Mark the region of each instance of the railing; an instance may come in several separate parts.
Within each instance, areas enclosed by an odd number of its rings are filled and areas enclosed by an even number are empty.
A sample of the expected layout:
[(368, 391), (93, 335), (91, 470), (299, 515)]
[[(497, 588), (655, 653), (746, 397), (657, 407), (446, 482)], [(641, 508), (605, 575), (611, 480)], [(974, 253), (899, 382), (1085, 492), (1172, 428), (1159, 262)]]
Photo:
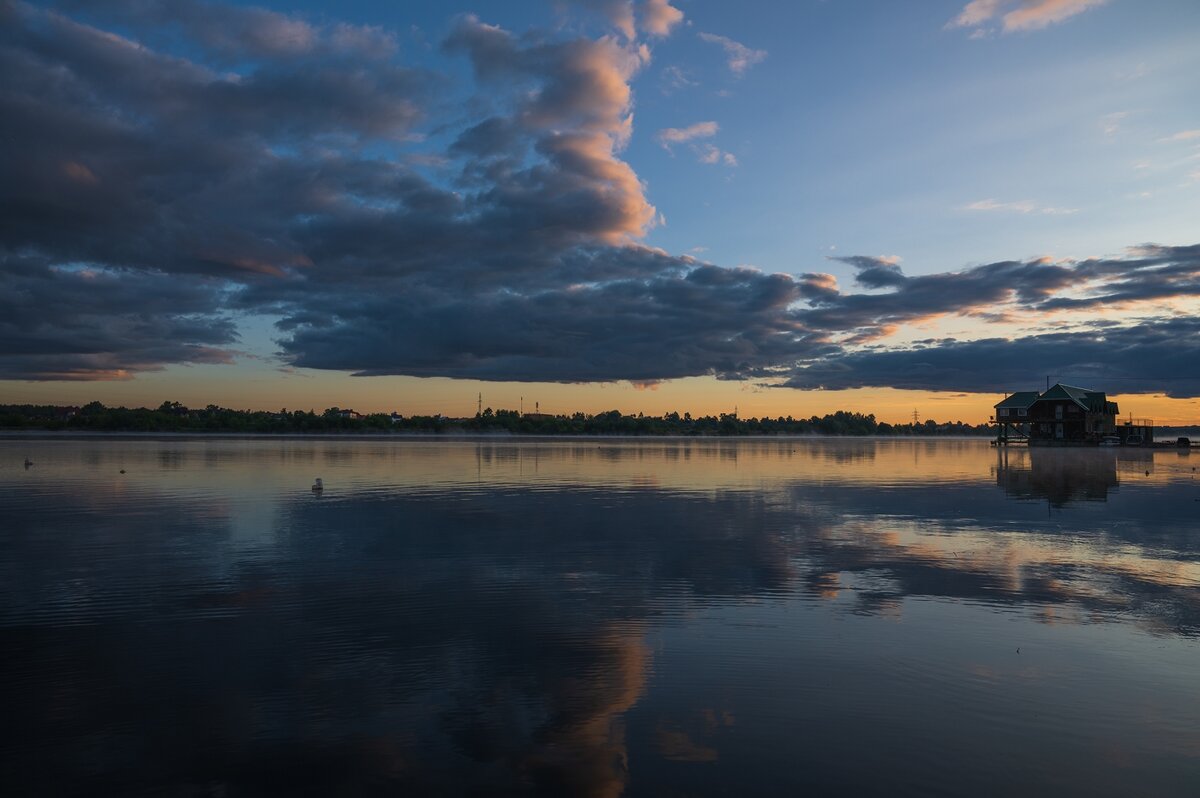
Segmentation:
[(1117, 419), (1119, 426), (1136, 427), (1151, 427), (1155, 426), (1153, 419), (1143, 418), (1125, 418), (1127, 419)]

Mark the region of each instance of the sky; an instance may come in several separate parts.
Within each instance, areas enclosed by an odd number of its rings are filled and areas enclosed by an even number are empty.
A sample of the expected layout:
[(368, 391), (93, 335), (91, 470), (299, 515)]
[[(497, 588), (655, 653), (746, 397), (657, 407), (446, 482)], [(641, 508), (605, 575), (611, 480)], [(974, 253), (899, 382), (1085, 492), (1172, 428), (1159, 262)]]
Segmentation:
[(1200, 423), (1200, 4), (1186, 0), (994, 0), (727, 2), (716, 0), (573, 0), (309, 3), (98, 0), (34, 3), (0, 0), (0, 402), (85, 403), (323, 409), (469, 415), (483, 405), (549, 412), (678, 412), (810, 416), (844, 408), (899, 422), (912, 417), (984, 421), (1002, 395), (1059, 381), (1115, 394), (1123, 412), (1171, 423)]

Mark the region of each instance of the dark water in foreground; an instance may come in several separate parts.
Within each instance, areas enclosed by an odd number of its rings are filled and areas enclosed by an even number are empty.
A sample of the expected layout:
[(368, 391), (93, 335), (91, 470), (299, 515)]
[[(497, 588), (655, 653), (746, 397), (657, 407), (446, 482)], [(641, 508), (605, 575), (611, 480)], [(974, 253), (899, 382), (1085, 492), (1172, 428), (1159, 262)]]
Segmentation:
[[(827, 794), (996, 795), (1198, 795), (1200, 787), (1200, 456), (1166, 451), (994, 451), (983, 441), (351, 441), (37, 439), (0, 441), (0, 794), (168, 795), (537, 793), (583, 795)], [(326, 481), (324, 496), (308, 490), (317, 475)]]

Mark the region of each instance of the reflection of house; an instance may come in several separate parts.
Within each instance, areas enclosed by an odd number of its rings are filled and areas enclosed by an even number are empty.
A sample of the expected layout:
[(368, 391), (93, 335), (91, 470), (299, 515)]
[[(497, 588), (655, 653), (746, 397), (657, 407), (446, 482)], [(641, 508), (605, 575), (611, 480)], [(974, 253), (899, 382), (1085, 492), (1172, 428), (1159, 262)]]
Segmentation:
[(1117, 403), (1108, 400), (1105, 392), (1088, 390), (1059, 383), (1042, 393), (1020, 392), (1007, 397), (995, 406), (994, 423), (998, 426), (999, 440), (1006, 443), (1012, 438), (1027, 438), (1031, 444), (1098, 444), (1104, 437), (1115, 436), (1124, 444), (1133, 445), (1151, 442), (1153, 437), (1152, 422), (1147, 420), (1118, 424), (1117, 417), (1119, 410)]
[(1001, 453), (997, 471), (997, 483), (1010, 496), (1029, 499), (1046, 499), (1051, 506), (1058, 507), (1077, 501), (1105, 501), (1110, 491), (1119, 486), (1117, 457), (1125, 457), (1115, 452), (1086, 452), (1039, 449), (1035, 448), (1026, 453), (1010, 455), (1007, 449)]

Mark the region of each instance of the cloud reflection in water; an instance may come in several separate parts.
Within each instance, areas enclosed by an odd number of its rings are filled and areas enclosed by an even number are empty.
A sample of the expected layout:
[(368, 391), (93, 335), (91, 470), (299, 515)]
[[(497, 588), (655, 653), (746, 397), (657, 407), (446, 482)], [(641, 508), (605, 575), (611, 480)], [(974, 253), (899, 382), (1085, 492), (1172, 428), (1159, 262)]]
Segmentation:
[[(130, 792), (153, 789), (322, 792), (403, 789), (430, 794), (475, 790), (594, 795), (646, 792), (671, 783), (680, 768), (710, 768), (711, 790), (772, 748), (767, 741), (810, 732), (816, 717), (853, 717), (855, 698), (899, 679), (912, 699), (937, 706), (942, 689), (964, 691), (966, 704), (1000, 723), (1016, 722), (1008, 695), (1036, 689), (1004, 669), (975, 631), (1009, 618), (1018, 639), (1052, 633), (1065, 652), (1086, 650), (1085, 627), (1154, 664), (1145, 634), (1193, 649), (1200, 625), (1198, 541), (1189, 517), (1198, 488), (1184, 459), (1163, 451), (1132, 467), (1126, 453), (997, 453), (978, 441), (794, 441), (338, 442), (56, 442), (28, 475), (4, 471), (0, 499), (5, 515), (0, 641), (10, 653), (0, 670), (6, 707), (24, 739), (6, 743), (7, 783)], [(825, 658), (845, 650), (854, 662), (836, 669), (839, 688), (806, 695), (811, 716), (737, 709), (733, 695), (788, 697), (828, 678)], [(1110, 707), (1071, 707), (1088, 723), (1130, 723), (1135, 703), (1100, 686), (1123, 671), (1114, 666), (1072, 689), (1101, 691)], [(815, 759), (801, 779), (783, 755), (766, 762), (786, 784), (829, 776)], [(874, 657), (898, 631), (909, 640), (898, 672)], [(1198, 699), (1193, 691), (1161, 723), (1132, 726), (1152, 742)], [(909, 716), (914, 741), (937, 742), (940, 725)], [(317, 499), (306, 488), (315, 472), (326, 476), (327, 494)], [(1187, 759), (1168, 762), (1157, 776), (1165, 786)], [(942, 612), (951, 625), (926, 627), (930, 611)], [(1028, 743), (1052, 751), (1057, 743), (1040, 736)], [(935, 779), (915, 760), (914, 778)], [(692, 644), (703, 654), (679, 662)], [(116, 480), (118, 462), (133, 478)]]

